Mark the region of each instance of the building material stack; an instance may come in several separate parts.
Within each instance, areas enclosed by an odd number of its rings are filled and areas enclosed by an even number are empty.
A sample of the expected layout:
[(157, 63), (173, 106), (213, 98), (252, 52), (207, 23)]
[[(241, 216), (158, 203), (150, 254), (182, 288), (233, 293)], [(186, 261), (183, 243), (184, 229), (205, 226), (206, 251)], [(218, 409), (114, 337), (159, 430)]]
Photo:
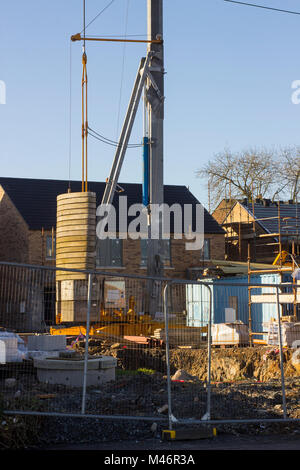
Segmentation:
[[(96, 197), (95, 193), (87, 192), (81, 192), (77, 193), (72, 193), (62, 194), (57, 197), (57, 220), (56, 243), (56, 268), (62, 268), (84, 270), (95, 270), (96, 230)], [(81, 322), (86, 320), (88, 289), (88, 276), (86, 273), (61, 271), (56, 271), (56, 314), (60, 322)], [(98, 303), (99, 295), (97, 291), (97, 284), (93, 285), (91, 316), (91, 320), (96, 320), (99, 315)]]
[[(170, 327), (168, 337), (169, 335), (169, 343), (170, 347), (177, 347), (184, 346), (199, 347), (201, 342), (206, 341), (207, 327), (184, 327), (174, 328)], [(156, 339), (166, 341), (166, 334), (165, 329), (158, 328), (154, 332), (153, 337)]]

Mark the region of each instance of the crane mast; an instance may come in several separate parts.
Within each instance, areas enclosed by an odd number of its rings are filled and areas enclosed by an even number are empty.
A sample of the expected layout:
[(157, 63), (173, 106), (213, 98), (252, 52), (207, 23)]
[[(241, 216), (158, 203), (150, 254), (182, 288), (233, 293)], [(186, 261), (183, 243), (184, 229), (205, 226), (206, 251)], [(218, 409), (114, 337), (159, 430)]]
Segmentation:
[[(164, 59), (163, 36), (163, 0), (147, 0), (147, 18), (148, 40), (142, 40), (92, 38), (86, 37), (84, 27), (84, 36), (77, 34), (71, 37), (71, 41), (83, 41), (84, 45), (83, 57), (82, 100), (83, 104), (82, 119), (82, 155), (83, 177), (82, 190), (87, 192), (87, 136), (88, 132), (87, 113), (87, 95), (86, 91), (87, 83), (85, 41), (143, 42), (148, 44), (147, 56), (141, 59), (120, 136), (109, 177), (107, 178), (106, 185), (101, 204), (107, 206), (112, 204), (125, 155), (143, 89), (147, 116), (147, 127), (144, 138), (144, 171), (143, 202), (147, 201), (148, 221), (147, 267), (147, 274), (149, 278), (148, 289), (148, 312), (153, 315), (161, 309), (161, 300), (158, 295), (158, 282), (150, 278), (163, 276), (163, 268), (162, 255), (163, 251), (162, 214), (159, 212), (159, 221), (154, 220), (153, 205), (161, 205), (164, 201), (163, 170), (164, 94)], [(152, 228), (156, 226), (155, 237)]]

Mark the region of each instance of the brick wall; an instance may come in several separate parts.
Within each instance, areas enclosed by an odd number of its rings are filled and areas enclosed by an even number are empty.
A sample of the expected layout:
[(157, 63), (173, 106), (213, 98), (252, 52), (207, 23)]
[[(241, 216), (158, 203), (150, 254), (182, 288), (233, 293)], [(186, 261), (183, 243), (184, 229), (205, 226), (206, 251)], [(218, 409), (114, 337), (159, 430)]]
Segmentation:
[[(8, 261), (23, 262), (35, 265), (40, 265), (55, 266), (55, 259), (47, 259), (46, 252), (46, 244), (47, 236), (52, 237), (52, 230), (45, 230), (43, 234), (41, 230), (29, 230), (25, 222), (5, 192), (0, 188), (0, 212), (1, 220), (0, 253), (0, 259)], [(166, 277), (175, 278), (187, 278), (187, 268), (206, 266), (209, 262), (203, 260), (200, 254), (200, 250), (186, 250), (185, 245), (187, 240), (183, 239), (171, 239), (171, 266), (165, 268), (164, 273)], [(123, 268), (113, 268), (114, 272), (118, 271), (130, 274), (146, 275), (147, 271), (146, 268), (141, 266), (141, 247), (140, 240), (135, 240), (127, 239), (123, 241)], [(225, 253), (224, 234), (208, 234), (204, 237), (210, 240), (210, 259), (224, 259)], [(106, 272), (112, 270), (112, 268), (105, 268)]]
[(30, 230), (29, 233), (29, 264), (43, 265), (50, 266), (55, 266), (55, 259), (47, 259), (46, 254), (46, 242), (47, 236), (52, 236), (52, 232), (50, 229), (49, 231), (45, 230), (42, 236), (42, 230)]
[[(164, 276), (172, 278), (186, 278), (187, 274), (187, 269), (193, 267), (200, 267), (204, 265), (208, 265), (210, 261), (204, 261), (200, 256), (200, 250), (186, 250), (185, 246), (186, 240), (184, 239), (171, 239), (171, 266), (164, 269)], [(129, 274), (146, 275), (147, 271), (145, 267), (141, 267), (141, 255), (140, 240), (135, 240), (127, 239), (123, 241), (123, 268), (113, 268), (112, 271), (117, 272), (115, 271), (125, 272)], [(225, 255), (225, 249), (224, 234), (209, 234), (204, 237), (210, 240), (210, 258), (222, 260)], [(106, 268), (104, 269), (109, 271), (111, 270)]]
[(211, 214), (217, 222), (221, 225), (232, 207), (234, 206), (235, 202), (235, 200), (223, 199), (216, 208)]
[(2, 187), (0, 185), (0, 260), (2, 261), (26, 263), (28, 262), (28, 243), (29, 231), (26, 223)]
[[(52, 237), (52, 230), (44, 230), (42, 233), (42, 227), (38, 230), (33, 230), (29, 229), (25, 221), (15, 206), (1, 186), (0, 187), (0, 259), (9, 261), (22, 262), (37, 265), (55, 266), (55, 258), (47, 258), (46, 247), (47, 249), (47, 237)], [(200, 250), (186, 250), (185, 244), (189, 240), (181, 239), (177, 240), (173, 238), (171, 240), (171, 266), (165, 267), (165, 276), (173, 278), (185, 278), (187, 274), (187, 269), (194, 267), (202, 267), (209, 264), (201, 258)], [(112, 268), (114, 271), (119, 270), (133, 274), (146, 275), (147, 271), (146, 267), (141, 267), (141, 245), (140, 240), (125, 239), (123, 242), (123, 268)], [(225, 255), (224, 234), (206, 234), (205, 238), (210, 240), (210, 259), (224, 259)]]
[[(199, 268), (210, 265), (210, 261), (203, 261), (200, 256), (200, 251), (186, 250), (185, 245), (186, 239), (177, 240), (172, 238), (171, 243), (171, 267), (164, 268), (164, 276), (174, 279), (189, 279), (188, 268)], [(144, 267), (141, 267), (141, 259), (140, 240), (129, 240), (123, 240), (123, 268), (117, 268), (111, 269), (103, 268), (104, 271), (120, 272), (121, 277), (123, 272), (129, 274), (133, 274), (146, 276), (148, 270)], [(126, 279), (126, 296), (127, 308), (130, 295), (134, 296), (136, 303), (136, 312), (147, 312), (147, 301), (146, 294), (147, 290), (145, 281), (138, 281)], [(171, 290), (169, 297), (169, 307), (173, 313), (181, 313), (186, 309), (185, 286), (177, 286)], [(225, 253), (225, 243), (223, 234), (208, 234), (204, 237), (210, 240), (210, 251), (211, 259), (224, 259)], [(162, 304), (159, 308), (162, 310)], [(137, 289), (141, 290), (140, 294)]]

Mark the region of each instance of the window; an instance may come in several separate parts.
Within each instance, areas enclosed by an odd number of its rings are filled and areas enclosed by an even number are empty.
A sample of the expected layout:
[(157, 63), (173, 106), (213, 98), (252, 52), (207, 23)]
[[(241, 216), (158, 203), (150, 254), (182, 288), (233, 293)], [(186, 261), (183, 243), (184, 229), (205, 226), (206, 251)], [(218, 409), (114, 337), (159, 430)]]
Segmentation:
[(122, 240), (118, 239), (111, 239), (107, 238), (107, 239), (97, 241), (96, 258), (96, 263), (97, 267), (122, 267)]
[(55, 259), (56, 255), (56, 238), (55, 236), (53, 237), (50, 235), (46, 237), (46, 259)]
[(204, 239), (204, 243), (203, 247), (201, 251), (201, 258), (205, 260), (209, 260), (211, 255), (210, 254), (210, 239)]
[[(161, 256), (163, 263), (165, 267), (170, 267), (171, 265), (171, 239), (167, 239), (162, 241), (161, 245), (162, 249)], [(141, 239), (141, 266), (146, 267), (147, 267), (147, 255), (148, 239)]]

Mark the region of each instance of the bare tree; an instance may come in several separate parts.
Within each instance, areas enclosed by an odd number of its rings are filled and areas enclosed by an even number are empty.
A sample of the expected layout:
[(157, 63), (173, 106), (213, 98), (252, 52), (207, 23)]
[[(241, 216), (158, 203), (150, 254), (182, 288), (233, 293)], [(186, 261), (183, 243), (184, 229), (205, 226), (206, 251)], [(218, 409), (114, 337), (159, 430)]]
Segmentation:
[(300, 179), (300, 146), (295, 146), (293, 147), (287, 147), (281, 150), (281, 163), (278, 171), (280, 172), (281, 180), (284, 187), (284, 191), (292, 202), (297, 202), (300, 189), (299, 181)]
[(278, 161), (275, 151), (259, 150), (252, 148), (251, 149), (236, 153), (226, 150), (218, 154), (210, 161), (196, 172), (197, 176), (208, 179), (213, 203), (216, 204), (225, 197), (225, 193), (233, 198), (246, 198), (269, 197), (273, 199), (278, 192), (282, 187), (278, 170)]

